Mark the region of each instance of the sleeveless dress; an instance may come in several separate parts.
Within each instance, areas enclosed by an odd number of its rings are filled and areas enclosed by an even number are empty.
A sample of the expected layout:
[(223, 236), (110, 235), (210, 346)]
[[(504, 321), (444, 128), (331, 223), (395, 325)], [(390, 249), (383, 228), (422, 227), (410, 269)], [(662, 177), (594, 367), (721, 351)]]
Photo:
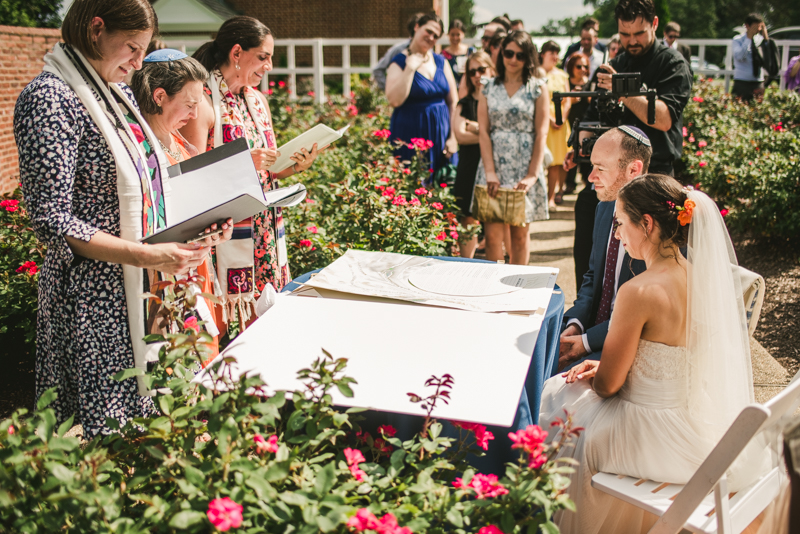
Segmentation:
[[(479, 142), (471, 145), (459, 144), (459, 156), (456, 180), (453, 192), (462, 215), (471, 216), (471, 205), (477, 170), (481, 158)], [(461, 107), (461, 116), (470, 121), (477, 122), (477, 101), (472, 95), (468, 95), (458, 102)]]
[(634, 362), (623, 386), (617, 395), (606, 399), (599, 397), (585, 379), (568, 385), (560, 374), (546, 380), (543, 390), (539, 423), (545, 429), (557, 417), (564, 417), (564, 408), (573, 415), (574, 425), (585, 428), (572, 447), (567, 447), (561, 452), (578, 460), (567, 492), (576, 504), (577, 512), (561, 512), (555, 519), (562, 533), (587, 534), (607, 533), (621, 534), (646, 532), (657, 518), (635, 507), (591, 487), (591, 477), (599, 471), (669, 483), (686, 484), (714, 446), (701, 425), (690, 416), (687, 404), (688, 395), (687, 350), (683, 347), (675, 347), (640, 339)]
[[(430, 167), (434, 173), (448, 162), (443, 153), (446, 142), (450, 134), (450, 112), (445, 100), (450, 90), (444, 70), (444, 57), (438, 54), (432, 54), (436, 67), (434, 78), (430, 80), (416, 71), (409, 94), (403, 104), (395, 108), (391, 118), (390, 129), (391, 133), (390, 142), (400, 139), (407, 144), (394, 152), (395, 156), (399, 156), (401, 161), (409, 160), (416, 152), (407, 146), (412, 138), (423, 138), (431, 141), (435, 144), (427, 153), (430, 163)], [(407, 56), (401, 53), (391, 60), (405, 70)], [(457, 165), (455, 154), (450, 162)]]
[[(563, 123), (560, 129), (556, 129), (550, 126), (548, 133), (547, 146), (553, 156), (553, 160), (550, 166), (561, 166), (569, 149), (567, 144), (571, 131), (571, 129), (568, 117), (562, 116)], [(550, 95), (556, 92), (569, 92), (570, 88), (569, 77), (562, 69), (555, 68), (547, 74), (547, 85)], [(550, 107), (550, 111), (551, 117), (555, 118), (555, 105), (551, 98)]]
[[(534, 127), (536, 99), (540, 96), (545, 79), (532, 78), (509, 98), (503, 82), (498, 83), (495, 78), (484, 87), (483, 92), (487, 100), (494, 163), (497, 176), (500, 181), (500, 187), (511, 189), (526, 176), (532, 156), (535, 137)], [(529, 202), (526, 208), (526, 221), (530, 222), (548, 219), (547, 183), (544, 172), (544, 167), (549, 159), (546, 153), (543, 167), (538, 170), (538, 179), (527, 192)], [(478, 166), (476, 185), (486, 185), (486, 177), (483, 161)]]

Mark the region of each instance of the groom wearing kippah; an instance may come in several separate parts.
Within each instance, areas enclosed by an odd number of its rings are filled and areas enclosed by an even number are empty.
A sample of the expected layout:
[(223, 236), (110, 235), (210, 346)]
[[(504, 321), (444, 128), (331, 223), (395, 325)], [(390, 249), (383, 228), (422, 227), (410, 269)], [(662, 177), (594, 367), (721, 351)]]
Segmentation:
[(647, 172), (652, 152), (650, 140), (640, 129), (632, 126), (623, 126), (606, 131), (597, 141), (591, 155), (592, 171), (588, 178), (594, 186), (600, 201), (596, 209), (592, 249), (589, 270), (585, 275), (573, 307), (565, 313), (560, 342), (559, 371), (588, 356), (599, 360), (609, 326), (609, 322), (618, 287), (646, 269), (644, 261), (631, 259), (614, 235), (615, 203), (619, 190), (633, 179)]

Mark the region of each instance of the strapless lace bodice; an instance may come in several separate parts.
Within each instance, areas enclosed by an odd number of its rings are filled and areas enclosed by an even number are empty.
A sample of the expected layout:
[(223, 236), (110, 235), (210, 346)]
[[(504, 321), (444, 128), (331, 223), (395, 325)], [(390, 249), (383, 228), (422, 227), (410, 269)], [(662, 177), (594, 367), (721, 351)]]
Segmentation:
[(625, 383), (620, 391), (620, 397), (632, 403), (658, 409), (680, 408), (686, 405), (687, 399), (687, 368), (686, 364), (687, 352), (686, 347), (676, 347), (645, 340), (640, 340), (635, 359)]
[(634, 362), (630, 371), (630, 375), (657, 380), (671, 380), (684, 377), (686, 372), (686, 356), (687, 352), (685, 347), (676, 347), (641, 339)]

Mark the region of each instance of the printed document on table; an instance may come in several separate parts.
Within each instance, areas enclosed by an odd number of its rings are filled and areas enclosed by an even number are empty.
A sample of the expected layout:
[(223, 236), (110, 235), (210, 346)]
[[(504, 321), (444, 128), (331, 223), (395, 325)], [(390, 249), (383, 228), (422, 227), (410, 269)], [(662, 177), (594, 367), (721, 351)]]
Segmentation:
[(373, 297), (394, 299), (429, 305), (484, 312), (519, 312), (545, 314), (558, 274), (558, 268), (470, 262), (458, 262), (392, 253), (350, 250), (309, 280), (305, 285), (320, 289)]

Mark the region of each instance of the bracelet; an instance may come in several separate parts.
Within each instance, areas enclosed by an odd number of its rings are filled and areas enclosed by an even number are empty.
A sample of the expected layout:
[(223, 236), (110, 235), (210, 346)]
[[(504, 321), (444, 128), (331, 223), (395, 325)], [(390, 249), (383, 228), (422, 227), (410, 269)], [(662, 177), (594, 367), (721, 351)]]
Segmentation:
[(297, 174), (300, 172), (296, 170), (296, 168), (297, 162), (295, 162), (292, 167), (293, 173), (293, 174)]

